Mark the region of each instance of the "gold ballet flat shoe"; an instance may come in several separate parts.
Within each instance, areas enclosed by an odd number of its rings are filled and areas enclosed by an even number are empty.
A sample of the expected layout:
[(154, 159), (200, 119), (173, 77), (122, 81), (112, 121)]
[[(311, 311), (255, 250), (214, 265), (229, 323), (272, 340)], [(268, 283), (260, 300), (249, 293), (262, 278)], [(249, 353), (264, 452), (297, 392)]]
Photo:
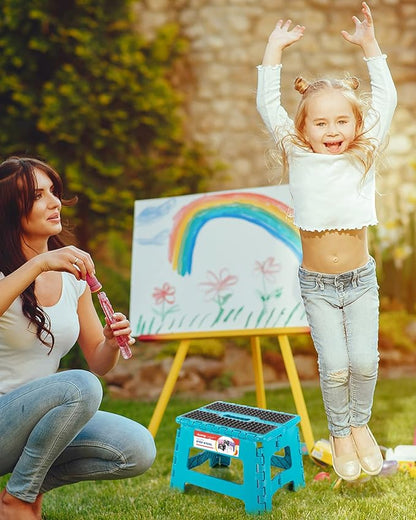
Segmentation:
[(355, 444), (360, 464), (364, 472), (370, 475), (378, 475), (382, 469), (383, 463), (383, 458), (379, 447), (371, 431), (367, 425), (366, 428), (367, 432), (372, 441), (373, 446), (365, 449), (361, 449), (354, 435), (354, 427), (352, 430), (352, 434), (353, 440)]
[(332, 456), (332, 461), (334, 470), (337, 475), (341, 478), (347, 481), (351, 481), (355, 480), (360, 476), (361, 472), (361, 466), (358, 458), (356, 453), (352, 454), (345, 454), (340, 456), (336, 456), (334, 441), (332, 434), (329, 437)]

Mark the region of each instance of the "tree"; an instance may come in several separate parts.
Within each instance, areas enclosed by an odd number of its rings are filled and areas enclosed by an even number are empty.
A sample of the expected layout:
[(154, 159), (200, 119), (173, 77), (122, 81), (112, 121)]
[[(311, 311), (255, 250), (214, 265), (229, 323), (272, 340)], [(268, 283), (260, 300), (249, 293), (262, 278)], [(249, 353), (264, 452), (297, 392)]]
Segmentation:
[(213, 172), (205, 153), (198, 143), (186, 142), (179, 112), (181, 99), (168, 80), (175, 61), (185, 54), (186, 47), (175, 25), (167, 25), (160, 30), (153, 41), (145, 41), (133, 28), (129, 0), (0, 0), (0, 66), (2, 73), (0, 80), (0, 143), (2, 154), (24, 153), (43, 157), (60, 171), (69, 195), (78, 194), (79, 200), (72, 216), (79, 225), (77, 233), (81, 247), (90, 248), (94, 237), (109, 230), (131, 230), (134, 199), (198, 192), (205, 188), (205, 181)]

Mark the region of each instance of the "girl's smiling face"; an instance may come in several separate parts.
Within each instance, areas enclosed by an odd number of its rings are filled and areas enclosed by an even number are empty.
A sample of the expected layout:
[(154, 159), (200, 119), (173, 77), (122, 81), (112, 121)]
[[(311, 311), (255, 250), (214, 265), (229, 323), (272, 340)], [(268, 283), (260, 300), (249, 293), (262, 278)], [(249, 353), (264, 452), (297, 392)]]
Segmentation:
[(328, 154), (341, 154), (347, 150), (356, 137), (356, 133), (357, 121), (350, 101), (338, 90), (327, 88), (315, 94), (308, 99), (306, 107), (306, 114), (303, 131), (305, 139), (309, 144), (315, 153)]

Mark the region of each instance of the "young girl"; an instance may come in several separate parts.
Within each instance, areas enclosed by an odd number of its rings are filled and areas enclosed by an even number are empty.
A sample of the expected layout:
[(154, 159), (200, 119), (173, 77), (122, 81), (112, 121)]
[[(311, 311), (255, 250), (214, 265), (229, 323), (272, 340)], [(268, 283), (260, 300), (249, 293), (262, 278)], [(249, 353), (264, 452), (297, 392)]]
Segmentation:
[(289, 172), (290, 190), (293, 198), (295, 224), (299, 227), (303, 251), (303, 260), (299, 270), (301, 292), (318, 358), (321, 387), (329, 428), (334, 470), (342, 479), (351, 480), (357, 479), (362, 470), (371, 475), (379, 474), (383, 460), (378, 446), (368, 426), (378, 371), (378, 289), (374, 260), (369, 256), (367, 244), (367, 226), (377, 224), (375, 208), (375, 157), (387, 134), (396, 104), (396, 92), (386, 61), (376, 41), (371, 13), (367, 4), (362, 2), (363, 21), (353, 16), (355, 27), (354, 35), (342, 30), (344, 40), (361, 47), (370, 75), (372, 99), (370, 108), (364, 117), (364, 106), (355, 94), (359, 82), (354, 77), (343, 80), (322, 80), (310, 83), (299, 77), (294, 84), (302, 97), (293, 122), (280, 104), (280, 79), (282, 50), (303, 37), (305, 27), (298, 25), (291, 29), (291, 21), (279, 21), (269, 38), (262, 64), (258, 68), (257, 107), (268, 129), (275, 138)]
[(115, 336), (131, 334), (130, 324), (122, 313), (114, 313), (116, 322), (103, 328), (94, 308), (90, 291), (85, 281), (86, 274), (94, 275), (94, 264), (89, 254), (74, 246), (65, 246), (59, 236), (61, 231), (62, 186), (60, 176), (48, 165), (35, 159), (13, 157), (0, 164), (0, 360), (0, 475), (11, 474), (6, 487), (0, 494), (0, 520), (40, 520), (43, 494), (57, 487), (85, 480), (118, 479), (139, 475), (150, 467), (155, 457), (155, 446), (152, 436), (143, 426), (127, 418), (99, 410), (102, 394), (101, 384), (96, 376), (86, 370), (70, 370), (57, 372), (60, 360), (78, 340), (90, 369), (98, 375), (103, 375), (115, 365), (119, 357), (119, 348)]

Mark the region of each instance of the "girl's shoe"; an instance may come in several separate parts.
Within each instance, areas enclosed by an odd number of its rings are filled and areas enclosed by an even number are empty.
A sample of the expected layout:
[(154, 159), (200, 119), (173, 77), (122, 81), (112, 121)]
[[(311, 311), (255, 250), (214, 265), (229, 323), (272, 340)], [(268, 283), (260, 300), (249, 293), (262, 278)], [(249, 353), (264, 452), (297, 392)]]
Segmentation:
[(356, 480), (360, 476), (361, 472), (361, 465), (356, 453), (347, 454), (336, 456), (334, 441), (334, 439), (332, 435), (329, 436), (332, 456), (332, 461), (334, 470), (338, 476), (345, 480), (350, 481)]
[(372, 445), (370, 447), (362, 448), (360, 446), (357, 433), (354, 435), (355, 428), (352, 428), (352, 436), (354, 441), (361, 466), (364, 472), (370, 475), (375, 475), (379, 474), (382, 468), (383, 464), (383, 458), (379, 447), (371, 431), (367, 425), (364, 427), (369, 437)]

